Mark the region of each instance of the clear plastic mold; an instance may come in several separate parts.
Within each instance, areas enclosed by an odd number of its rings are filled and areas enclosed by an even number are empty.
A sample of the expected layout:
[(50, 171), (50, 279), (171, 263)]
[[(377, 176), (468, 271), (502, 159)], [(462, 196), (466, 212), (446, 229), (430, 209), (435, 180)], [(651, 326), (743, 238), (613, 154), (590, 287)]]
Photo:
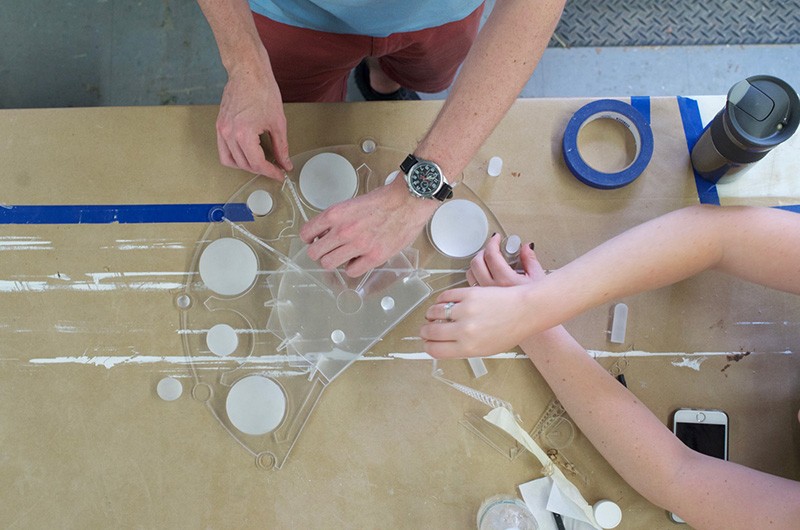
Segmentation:
[[(193, 376), (192, 398), (206, 406), (213, 417), (253, 458), (258, 468), (281, 469), (324, 390), (348, 367), (434, 292), (464, 283), (470, 257), (454, 258), (437, 251), (424, 231), (410, 247), (359, 278), (348, 278), (342, 270), (325, 270), (310, 258), (299, 234), (302, 224), (319, 213), (320, 197), (306, 198), (297, 182), (305, 163), (326, 152), (344, 157), (357, 172), (356, 196), (376, 189), (406, 156), (405, 152), (376, 145), (365, 150), (362, 145), (335, 146), (302, 153), (291, 158), (295, 168), (284, 183), (258, 176), (243, 186), (224, 205), (209, 212), (209, 224), (198, 243), (183, 290), (176, 294), (175, 304), (180, 316), (180, 332)], [(455, 197), (472, 201), (485, 212), (490, 231), (504, 233), (494, 216), (466, 185), (455, 188)]]

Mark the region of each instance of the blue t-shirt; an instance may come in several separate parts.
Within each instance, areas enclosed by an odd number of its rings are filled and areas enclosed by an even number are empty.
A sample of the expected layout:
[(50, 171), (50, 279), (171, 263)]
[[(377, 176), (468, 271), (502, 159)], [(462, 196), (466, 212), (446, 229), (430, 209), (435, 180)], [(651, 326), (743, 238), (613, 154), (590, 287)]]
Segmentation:
[(393, 33), (413, 31), (430, 28), (463, 19), (472, 12), (481, 4), (483, 0), (249, 0), (251, 10), (275, 21), (294, 26), (334, 33), (365, 35), (375, 37), (384, 37)]

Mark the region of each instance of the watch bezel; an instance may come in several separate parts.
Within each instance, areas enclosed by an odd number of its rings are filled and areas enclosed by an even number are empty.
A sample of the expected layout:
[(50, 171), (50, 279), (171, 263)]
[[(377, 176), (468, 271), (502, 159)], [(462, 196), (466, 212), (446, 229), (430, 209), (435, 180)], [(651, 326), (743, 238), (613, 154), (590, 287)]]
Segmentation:
[[(407, 173), (404, 173), (405, 179), (410, 193), (421, 198), (428, 198), (433, 199), (437, 193), (441, 190), (444, 184), (448, 184), (441, 168), (435, 162), (428, 160), (418, 159), (411, 167)], [(424, 194), (417, 191), (412, 184), (412, 175), (419, 167), (425, 165), (429, 165), (434, 167), (439, 176), (439, 181), (437, 186), (433, 191), (428, 194)]]

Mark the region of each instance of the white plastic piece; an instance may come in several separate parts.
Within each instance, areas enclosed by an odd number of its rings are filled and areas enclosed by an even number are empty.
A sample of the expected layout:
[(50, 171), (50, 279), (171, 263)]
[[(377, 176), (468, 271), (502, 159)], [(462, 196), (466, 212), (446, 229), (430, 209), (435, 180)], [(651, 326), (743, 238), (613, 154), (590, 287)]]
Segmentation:
[(488, 220), (483, 210), (476, 204), (468, 200), (457, 199), (447, 202), (438, 208), (431, 221), (430, 230), (432, 242), (439, 251), (448, 256), (456, 258), (464, 258), (474, 255), (482, 248), (487, 238), (489, 227)]
[(340, 155), (333, 153), (321, 153), (308, 160), (300, 171), (299, 182), (300, 189), (302, 194), (312, 207), (323, 210), (333, 205), (353, 197), (356, 193), (358, 185), (358, 177), (355, 169), (347, 159)]
[(378, 146), (374, 140), (368, 138), (363, 140), (361, 144), (361, 149), (363, 152), (368, 154), (374, 152)]
[(392, 183), (397, 177), (400, 173), (400, 170), (395, 170), (386, 177), (385, 181), (385, 185), (388, 185)]
[(341, 330), (337, 329), (331, 332), (331, 339), (334, 344), (340, 344), (344, 341), (346, 337), (344, 332)]
[(238, 337), (234, 329), (230, 326), (226, 324), (215, 324), (207, 333), (206, 338), (206, 342), (209, 350), (216, 355), (221, 356), (227, 356), (234, 352), (238, 346)]
[(176, 299), (176, 305), (181, 309), (188, 309), (191, 305), (191, 298), (185, 294), (180, 294)]
[(248, 207), (255, 216), (266, 216), (272, 210), (274, 202), (270, 193), (265, 190), (254, 190), (248, 197), (246, 203)]
[(487, 172), (489, 176), (496, 177), (500, 175), (502, 171), (503, 163), (503, 159), (497, 156), (493, 156), (495, 157), (490, 158), (487, 168)]
[(395, 299), (390, 296), (386, 296), (382, 298), (380, 303), (382, 308), (384, 311), (388, 311), (392, 310), (395, 306)]
[(485, 364), (481, 358), (467, 358), (468, 362), (475, 378), (479, 378), (487, 374), (488, 374), (488, 370), (485, 365)]
[(173, 377), (166, 377), (161, 379), (157, 385), (157, 393), (160, 398), (165, 401), (173, 401), (178, 399), (182, 394), (183, 387), (180, 381)]
[(620, 524), (622, 517), (622, 512), (619, 506), (611, 500), (600, 500), (593, 505), (593, 512), (598, 525), (603, 529), (612, 529), (616, 527)]
[(520, 252), (522, 242), (520, 236), (516, 235), (511, 235), (506, 238), (505, 245), (505, 252), (510, 255), (514, 255)]
[(226, 399), (226, 411), (229, 419), (235, 428), (246, 434), (255, 435), (262, 435), (270, 432), (279, 426), (285, 415), (286, 409), (286, 398), (280, 386), (274, 380), (258, 375), (251, 375), (237, 381), (230, 390)]
[(628, 306), (623, 303), (619, 303), (614, 306), (611, 331), (610, 342), (621, 344), (625, 342), (628, 313)]
[(257, 273), (258, 265), (256, 255), (252, 248), (242, 241), (234, 238), (222, 238), (212, 242), (204, 249), (199, 261), (199, 271), (202, 280), (208, 288), (219, 294), (227, 296), (234, 296), (243, 293), (254, 283)]

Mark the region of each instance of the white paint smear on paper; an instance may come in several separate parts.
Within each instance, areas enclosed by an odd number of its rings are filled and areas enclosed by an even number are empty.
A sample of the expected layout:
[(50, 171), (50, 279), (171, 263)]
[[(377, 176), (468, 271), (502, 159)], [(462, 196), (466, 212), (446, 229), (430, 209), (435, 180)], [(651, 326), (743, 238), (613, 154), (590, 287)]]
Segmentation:
[(188, 245), (179, 241), (173, 241), (165, 239), (124, 239), (120, 240), (116, 240), (116, 245), (101, 246), (100, 249), (107, 250), (121, 250), (125, 251), (132, 250), (159, 250), (163, 249), (170, 250), (182, 250), (188, 248)]
[(0, 238), (0, 251), (19, 250), (53, 250), (52, 242), (29, 236), (5, 236)]
[(685, 367), (690, 368), (696, 371), (700, 371), (700, 365), (708, 358), (705, 356), (695, 358), (683, 357), (681, 361), (673, 361), (671, 364), (676, 367)]
[(98, 292), (119, 290), (134, 291), (169, 291), (182, 288), (186, 277), (195, 273), (177, 272), (108, 272), (88, 273), (84, 274), (87, 280), (72, 280), (69, 276), (61, 274), (42, 276), (19, 276), (19, 279), (0, 279), (0, 292), (38, 292), (61, 291)]

